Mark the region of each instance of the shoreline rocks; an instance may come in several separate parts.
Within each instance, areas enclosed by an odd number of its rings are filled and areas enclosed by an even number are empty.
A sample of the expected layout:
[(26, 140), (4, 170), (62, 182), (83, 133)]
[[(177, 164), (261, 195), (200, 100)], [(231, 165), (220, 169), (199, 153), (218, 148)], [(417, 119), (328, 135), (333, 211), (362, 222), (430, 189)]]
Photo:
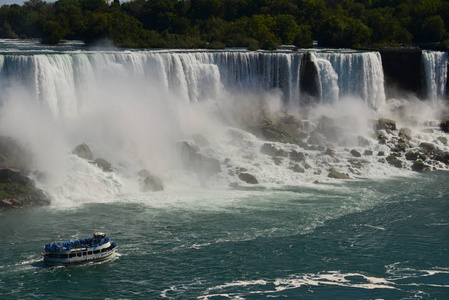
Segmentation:
[(2, 168), (0, 171), (0, 210), (6, 210), (25, 207), (49, 205), (50, 201), (43, 191), (35, 187), (34, 182), (27, 177), (21, 174), (20, 170), (11, 168)]

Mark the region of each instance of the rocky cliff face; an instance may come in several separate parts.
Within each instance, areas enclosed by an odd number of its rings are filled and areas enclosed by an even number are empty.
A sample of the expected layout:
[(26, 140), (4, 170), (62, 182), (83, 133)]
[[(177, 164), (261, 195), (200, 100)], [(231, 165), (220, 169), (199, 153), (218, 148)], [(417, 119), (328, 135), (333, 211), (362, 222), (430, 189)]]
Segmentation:
[(50, 202), (43, 192), (34, 186), (34, 182), (27, 177), (21, 174), (20, 170), (11, 168), (2, 168), (0, 171), (0, 210), (4, 210), (18, 208), (41, 205), (48, 205)]
[(39, 205), (48, 205), (50, 202), (44, 193), (40, 189), (36, 188), (33, 181), (26, 176), (28, 173), (28, 167), (31, 160), (31, 155), (25, 150), (15, 141), (11, 138), (7, 137), (0, 137), (0, 210), (4, 210)]
[(387, 85), (386, 87), (387, 97), (394, 96), (395, 92), (398, 88), (402, 90), (410, 91), (418, 95), (421, 95), (423, 89), (422, 76), (422, 53), (419, 49), (418, 51), (406, 51), (402, 52), (398, 51), (384, 51), (380, 52), (382, 58), (382, 62), (385, 78)]

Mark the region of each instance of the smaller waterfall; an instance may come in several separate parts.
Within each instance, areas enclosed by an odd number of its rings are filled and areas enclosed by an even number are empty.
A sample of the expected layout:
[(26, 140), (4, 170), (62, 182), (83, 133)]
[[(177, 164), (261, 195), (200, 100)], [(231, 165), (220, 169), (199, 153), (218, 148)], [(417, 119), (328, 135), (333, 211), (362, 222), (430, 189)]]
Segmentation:
[(311, 59), (315, 62), (318, 74), (319, 80), (319, 93), (320, 101), (324, 103), (333, 103), (337, 101), (339, 96), (338, 75), (335, 71), (330, 62), (326, 59), (318, 58), (312, 54)]
[[(321, 90), (321, 102), (334, 101), (346, 96), (354, 96), (362, 99), (370, 108), (378, 108), (385, 100), (384, 78), (380, 54), (376, 52), (316, 52), (315, 55), (317, 67), (319, 71)], [(334, 72), (337, 76), (336, 81), (333, 74)], [(334, 69), (332, 73), (329, 68)]]
[(447, 72), (448, 68), (448, 52), (424, 51), (422, 57), (422, 61), (424, 70), (423, 75), (426, 88), (426, 95), (428, 99), (434, 101), (442, 99), (446, 96)]

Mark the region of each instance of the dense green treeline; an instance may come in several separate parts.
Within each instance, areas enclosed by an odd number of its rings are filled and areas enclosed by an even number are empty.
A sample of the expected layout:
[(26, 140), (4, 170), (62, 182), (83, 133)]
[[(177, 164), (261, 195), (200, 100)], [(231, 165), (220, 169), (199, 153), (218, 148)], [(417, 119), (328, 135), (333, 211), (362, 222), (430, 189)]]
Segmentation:
[(390, 46), (411, 45), (417, 43), (431, 43), (447, 49), (449, 45), (449, 1), (441, 0), (244, 0), (134, 0), (127, 2), (99, 0), (60, 0), (53, 3), (47, 3), (42, 0), (30, 0), (21, 5), (3, 5), (0, 9), (0, 38), (41, 38), (43, 43), (56, 44), (65, 39), (80, 39), (89, 44), (105, 38), (110, 39), (116, 46), (127, 47), (168, 48), (204, 48), (247, 47), (251, 49), (275, 49), (282, 44), (292, 44), (298, 47), (312, 47), (315, 39), (322, 47), (358, 47), (386, 45)]

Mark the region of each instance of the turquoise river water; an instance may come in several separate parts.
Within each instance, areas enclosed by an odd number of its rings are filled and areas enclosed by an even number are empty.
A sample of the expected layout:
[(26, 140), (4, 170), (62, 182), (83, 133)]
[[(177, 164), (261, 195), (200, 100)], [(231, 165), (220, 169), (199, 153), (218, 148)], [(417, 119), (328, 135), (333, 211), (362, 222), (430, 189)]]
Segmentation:
[[(219, 299), (259, 299), (264, 298), (319, 299), (447, 299), (449, 292), (449, 176), (448, 172), (431, 172), (410, 177), (385, 180), (359, 180), (337, 185), (326, 184), (304, 187), (223, 191), (204, 190), (173, 200), (154, 202), (150, 196), (138, 202), (87, 204), (69, 208), (55, 206), (14, 210), (0, 214), (0, 298), (5, 299)], [(118, 254), (112, 261), (71, 267), (44, 267), (40, 254), (45, 244), (55, 239), (58, 234), (65, 240), (90, 236), (92, 229), (105, 231), (118, 245)]]

